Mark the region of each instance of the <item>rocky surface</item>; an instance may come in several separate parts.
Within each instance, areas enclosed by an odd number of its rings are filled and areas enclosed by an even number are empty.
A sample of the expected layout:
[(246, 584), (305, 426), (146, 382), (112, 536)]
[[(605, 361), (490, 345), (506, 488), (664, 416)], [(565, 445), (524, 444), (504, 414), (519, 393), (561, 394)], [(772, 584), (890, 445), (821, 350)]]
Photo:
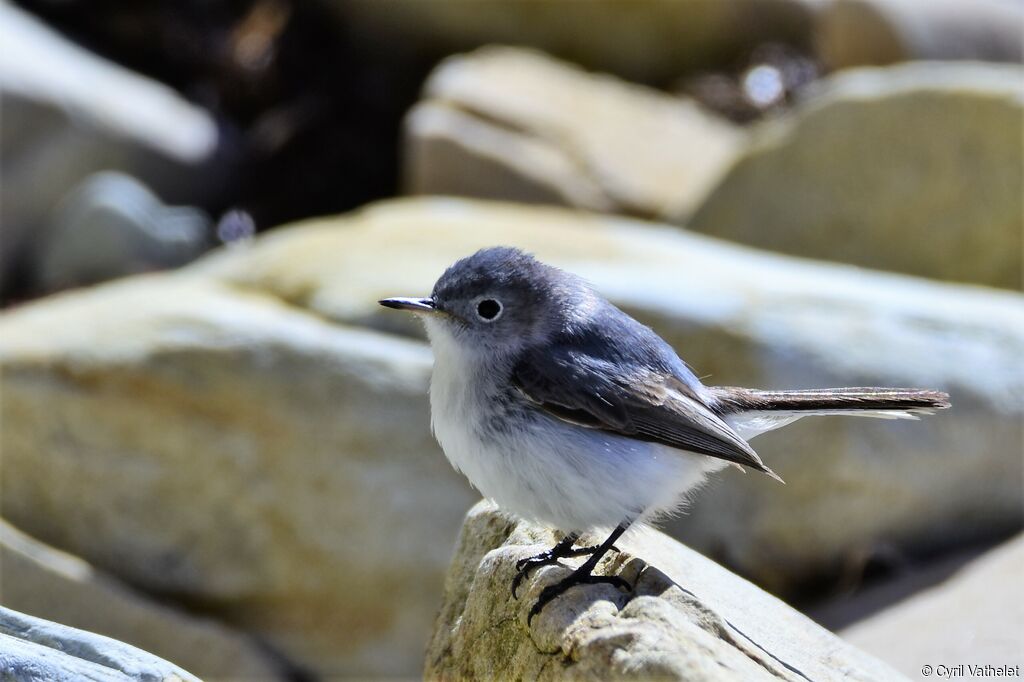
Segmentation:
[(410, 113), (406, 126), (406, 190), (419, 194), (449, 194), (557, 204), (671, 220), (684, 218), (692, 211), (736, 155), (744, 138), (739, 128), (700, 109), (694, 101), (626, 83), (607, 75), (592, 74), (532, 51), (507, 48), (485, 48), (470, 54), (449, 58), (436, 69), (424, 87), (425, 100)]
[(425, 295), (446, 265), (484, 245), (515, 244), (588, 278), (601, 291), (664, 336), (708, 383), (783, 388), (852, 385), (926, 386), (950, 391), (955, 408), (919, 422), (827, 418), (809, 419), (754, 441), (757, 449), (788, 485), (730, 470), (723, 472), (669, 531), (774, 589), (783, 589), (810, 575), (852, 570), (877, 550), (922, 552), (953, 546), (965, 539), (1009, 532), (1022, 526), (1020, 460), (1024, 406), (1024, 368), (1015, 360), (1024, 353), (1024, 297), (1016, 293), (939, 283), (790, 258), (739, 247), (669, 227), (557, 210), (458, 200), (410, 200), (377, 205), (347, 218), (309, 222), (261, 240), (249, 251), (226, 252), (195, 264), (193, 272), (270, 294), (333, 320), (420, 335), (416, 321), (377, 306), (376, 300), (391, 295)]
[(296, 666), (326, 675), (409, 676), (418, 672), (424, 638), (437, 607), (442, 579), (463, 512), (477, 498), (446, 462), (429, 433), (426, 393), (431, 356), (422, 344), (328, 323), (268, 298), (196, 278), (152, 275), (60, 296), (4, 314), (0, 320), (0, 365), (4, 389), (0, 398), (3, 514), (21, 529), (149, 593), (188, 604), (264, 640)]
[(91, 175), (63, 198), (33, 246), (30, 260), (37, 288), (42, 291), (50, 291), (102, 281), (140, 272), (177, 267), (195, 258), (212, 244), (210, 218), (201, 210), (186, 206), (168, 206), (137, 180), (121, 173), (103, 172)]
[(489, 44), (514, 44), (537, 48), (566, 60), (644, 82), (666, 82), (689, 70), (718, 66), (767, 41), (809, 44), (814, 15), (819, 0), (654, 0), (646, 3), (641, 13), (630, 0), (608, 0), (596, 3), (569, 3), (547, 0), (524, 3), (519, 0), (493, 0), (477, 3), (370, 3), (357, 0), (320, 0), (337, 17), (339, 22), (356, 36), (372, 36), (373, 41), (384, 41), (397, 53), (445, 55)]
[(1024, 588), (1020, 579), (1024, 573), (1024, 538), (1019, 537), (971, 562), (943, 583), (923, 591), (841, 632), (844, 639), (882, 658), (910, 677), (917, 677), (924, 666), (955, 666), (961, 664), (1024, 667), (1024, 650), (1021, 646), (1021, 637), (1024, 632)]
[(40, 618), (119, 640), (177, 664), (205, 679), (232, 679), (265, 680), (284, 679), (284, 670), (249, 638), (207, 619), (196, 617), (157, 602), (74, 557), (32, 539), (5, 522), (0, 521), (0, 601), (5, 607)]
[(4, 243), (0, 269), (9, 282), (11, 271), (61, 198), (88, 175), (101, 170), (122, 170), (139, 178), (166, 200), (174, 202), (208, 197), (222, 177), (221, 141), (215, 120), (206, 112), (183, 99), (170, 88), (123, 69), (78, 47), (9, 3), (0, 4), (0, 93), (3, 99), (3, 119), (0, 125), (0, 152), (4, 160), (4, 179), (0, 192), (0, 235)]
[(2, 513), (21, 529), (155, 596), (189, 605), (267, 642), (293, 665), (327, 675), (415, 676), (460, 519), (476, 497), (448, 465), (429, 432), (427, 389), (431, 353), (423, 342), (382, 333), (422, 334), (414, 321), (376, 305), (383, 296), (425, 294), (445, 265), (485, 244), (514, 243), (588, 278), (603, 292), (665, 336), (709, 383), (781, 387), (882, 384), (931, 386), (952, 392), (954, 409), (922, 422), (810, 419), (754, 442), (787, 485), (726, 470), (669, 531), (777, 591), (847, 569), (880, 547), (899, 552), (932, 552), (972, 538), (1020, 528), (1020, 418), (1024, 408), (1024, 296), (1011, 292), (943, 284), (766, 254), (665, 226), (558, 210), (459, 200), (405, 200), (379, 205), (352, 215), (288, 227), (197, 262), (172, 275), (148, 275), (43, 300), (0, 315)]
[(942, 279), (964, 281), (1017, 289), (1022, 286), (1021, 254), (1024, 231), (1024, 148), (1019, 144), (1024, 105), (1024, 68), (1013, 65), (916, 63), (892, 68), (846, 71), (823, 83), (793, 115), (758, 126), (751, 144), (688, 223), (691, 229), (774, 250)]
[(880, 662), (850, 646), (773, 597), (707, 559), (654, 530), (630, 535), (619, 545), (624, 551), (598, 566), (602, 574), (618, 574), (635, 586), (629, 595), (606, 585), (578, 586), (547, 606), (528, 626), (527, 615), (542, 588), (569, 574), (565, 566), (541, 568), (521, 587), (519, 600), (510, 597), (509, 585), (515, 573), (515, 562), (550, 547), (556, 539), (549, 530), (526, 523), (515, 523), (485, 501), (469, 512), (446, 583), (444, 602), (427, 651), (426, 678), (433, 679), (642, 680), (866, 680), (899, 679), (899, 675)]
[(16, 682), (76, 682), (80, 681), (101, 682), (198, 682), (198, 678), (175, 665), (146, 652), (113, 639), (32, 617), (0, 606), (0, 672), (5, 680)]
[(962, 60), (1024, 62), (1024, 8), (1019, 3), (1002, 0), (973, 0), (969, 4), (957, 0), (830, 0), (821, 4), (815, 20), (814, 40), (819, 56), (826, 65), (834, 69), (885, 64), (914, 60)]

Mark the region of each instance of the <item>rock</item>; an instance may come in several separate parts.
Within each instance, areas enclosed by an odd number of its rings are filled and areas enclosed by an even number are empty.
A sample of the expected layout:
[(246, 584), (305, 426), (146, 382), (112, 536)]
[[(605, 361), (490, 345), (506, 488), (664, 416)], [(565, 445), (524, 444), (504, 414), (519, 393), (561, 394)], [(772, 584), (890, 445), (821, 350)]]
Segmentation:
[(556, 541), (550, 530), (506, 518), (486, 501), (473, 508), (468, 515), (445, 586), (445, 597), (427, 652), (426, 675), (427, 679), (645, 680), (866, 680), (899, 679), (899, 675), (874, 658), (853, 648), (775, 598), (657, 531), (629, 535), (621, 545), (623, 552), (605, 560), (598, 572), (620, 575), (635, 586), (629, 595), (607, 585), (578, 586), (547, 606), (528, 627), (527, 616), (541, 589), (570, 573), (565, 566), (541, 568), (522, 587), (518, 601), (508, 593), (517, 560), (548, 548)]
[[(666, 226), (563, 210), (449, 199), (386, 202), (344, 218), (313, 221), (256, 240), (254, 248), (210, 255), (186, 269), (194, 275), (218, 278), (231, 286), (263, 292), (332, 320), (421, 335), (417, 322), (376, 305), (385, 296), (426, 294), (445, 266), (485, 245), (512, 244), (586, 277), (604, 294), (662, 334), (708, 383), (776, 388), (873, 385), (934, 387), (952, 393), (953, 409), (919, 422), (832, 418), (808, 419), (754, 441), (759, 452), (788, 485), (727, 469), (669, 529), (675, 536), (774, 590), (786, 591), (804, 581), (846, 573), (877, 550), (922, 554), (1014, 531), (1022, 526), (1020, 499), (1024, 495), (1018, 459), (1007, 454), (1021, 452), (1024, 403), (1024, 297), (1018, 293), (928, 281), (763, 253)], [(425, 415), (419, 423), (428, 442)]]
[(157, 602), (105, 575), (82, 560), (36, 541), (0, 520), (0, 597), (5, 607), (115, 639), (176, 663), (206, 679), (284, 679), (285, 671), (249, 639), (215, 622), (189, 615)]
[(448, 465), (430, 435), (426, 395), (431, 356), (424, 343), (379, 332), (420, 333), (413, 322), (376, 304), (382, 296), (426, 292), (446, 264), (482, 245), (511, 242), (577, 272), (665, 336), (697, 370), (717, 383), (778, 387), (881, 384), (931, 386), (953, 392), (954, 409), (922, 422), (810, 419), (754, 442), (789, 485), (726, 470), (670, 531), (778, 591), (832, 575), (880, 546), (922, 554), (1021, 527), (1018, 453), (1024, 396), (1024, 295), (932, 282), (761, 253), (669, 227), (570, 211), (436, 198), (388, 202), (346, 217), (315, 221), (257, 236), (250, 246), (223, 250), (171, 274), (147, 275), (41, 300), (0, 314), (0, 449), (4, 454), (0, 491), (3, 515), (27, 532), (156, 597), (190, 606), (269, 643), (293, 664), (323, 675), (416, 676), (458, 524), (475, 497)]
[(641, 82), (666, 82), (689, 70), (731, 64), (737, 56), (765, 42), (809, 43), (814, 14), (821, 0), (657, 0), (646, 2), (642, 12), (629, 0), (609, 0), (597, 3), (568, 3), (553, 1), (492, 0), (487, 2), (455, 3), (396, 2), (383, 4), (349, 0), (320, 0), (335, 15), (348, 34), (357, 40), (385, 41), (398, 54), (442, 56), (491, 44), (515, 44), (536, 48), (584, 66), (607, 71)]
[(406, 677), (419, 674), (423, 644), (439, 601), (443, 576), (463, 513), (477, 498), (446, 462), (430, 434), (426, 395), (431, 356), (423, 344), (332, 324), (268, 298), (200, 278), (171, 274), (143, 276), (44, 299), (0, 315), (0, 415), (4, 473), (0, 490), (3, 515), (26, 532), (162, 600), (184, 604), (267, 642), (294, 666), (325, 676)]
[(0, 94), (3, 100), (3, 119), (0, 125), (0, 153), (4, 160), (4, 180), (0, 189), (0, 236), (4, 244), (1, 266), (0, 294), (25, 267), (21, 260), (58, 201), (87, 176), (101, 170), (120, 170), (137, 177), (167, 201), (195, 203), (212, 195), (223, 180), (226, 160), (216, 123), (207, 112), (185, 101), (174, 91), (83, 50), (9, 3), (0, 4)]
[(101, 281), (134, 273), (179, 266), (195, 258), (211, 244), (211, 221), (203, 211), (192, 207), (167, 206), (147, 188), (132, 177), (117, 173), (104, 172), (91, 175), (65, 197), (34, 249), (37, 286), (46, 292)]
[(1022, 287), (1021, 253), (1024, 230), (1024, 148), (1019, 143), (1024, 106), (1024, 67), (1005, 65), (919, 63), (890, 68), (847, 71), (828, 80), (791, 116), (759, 125), (749, 146), (686, 225), (692, 229), (748, 244), (784, 252), (931, 277), (1013, 288)]
[[(1021, 647), (1021, 634), (1024, 630), (1024, 589), (1019, 578), (1024, 572), (1024, 538), (1018, 537), (969, 564), (942, 584), (920, 593), (843, 631), (844, 639), (884, 659), (909, 677), (919, 675), (923, 665), (933, 665), (937, 676), (949, 677), (937, 669), (940, 664), (949, 667), (963, 664), (1024, 667), (1024, 654)], [(967, 676), (953, 672), (953, 676)]]
[(412, 111), (406, 122), (405, 189), (414, 194), (450, 194), (556, 204), (670, 220), (685, 218), (705, 195), (737, 153), (744, 138), (738, 127), (701, 110), (692, 100), (670, 96), (607, 76), (592, 74), (528, 50), (492, 47), (449, 59), (436, 69), (425, 86), (425, 100)]
[(832, 0), (821, 6), (815, 21), (814, 40), (820, 59), (833, 70), (868, 65), (881, 65), (912, 60), (970, 60), (1004, 62), (1024, 62), (1024, 8), (1019, 3), (1005, 0), (977, 0), (967, 3), (956, 0)]
[(113, 639), (29, 616), (0, 606), (0, 672), (5, 680), (16, 682), (75, 682), (82, 680), (101, 682), (127, 681), (150, 682), (198, 682), (198, 678), (175, 665), (146, 652)]

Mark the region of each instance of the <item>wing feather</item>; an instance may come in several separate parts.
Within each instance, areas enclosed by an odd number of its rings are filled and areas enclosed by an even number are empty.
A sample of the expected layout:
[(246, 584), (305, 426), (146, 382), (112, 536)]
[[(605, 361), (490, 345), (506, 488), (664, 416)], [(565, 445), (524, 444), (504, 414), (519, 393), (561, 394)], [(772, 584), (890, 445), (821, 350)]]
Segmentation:
[(753, 449), (701, 400), (687, 384), (669, 373), (649, 368), (610, 363), (565, 345), (544, 350), (527, 352), (513, 368), (512, 382), (529, 401), (556, 417), (575, 424), (714, 457), (744, 465), (778, 478), (761, 460)]

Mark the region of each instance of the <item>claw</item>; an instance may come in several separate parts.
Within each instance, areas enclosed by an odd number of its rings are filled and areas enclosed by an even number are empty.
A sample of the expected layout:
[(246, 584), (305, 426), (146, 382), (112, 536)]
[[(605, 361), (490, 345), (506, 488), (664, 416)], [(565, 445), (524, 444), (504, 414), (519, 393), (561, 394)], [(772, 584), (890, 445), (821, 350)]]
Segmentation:
[(513, 599), (517, 598), (517, 590), (522, 581), (527, 577), (531, 571), (542, 566), (557, 564), (559, 558), (566, 558), (592, 555), (600, 549), (598, 546), (587, 547), (574, 549), (568, 548), (561, 549), (559, 545), (552, 549), (533, 556), (518, 560), (515, 565), (518, 572), (512, 582), (511, 588)]
[(531, 609), (528, 616), (528, 625), (532, 624), (532, 619), (541, 612), (546, 605), (576, 585), (587, 584), (610, 584), (617, 588), (632, 592), (633, 588), (625, 579), (618, 576), (604, 576), (582, 573), (580, 569), (556, 584), (547, 586), (540, 594), (537, 601)]

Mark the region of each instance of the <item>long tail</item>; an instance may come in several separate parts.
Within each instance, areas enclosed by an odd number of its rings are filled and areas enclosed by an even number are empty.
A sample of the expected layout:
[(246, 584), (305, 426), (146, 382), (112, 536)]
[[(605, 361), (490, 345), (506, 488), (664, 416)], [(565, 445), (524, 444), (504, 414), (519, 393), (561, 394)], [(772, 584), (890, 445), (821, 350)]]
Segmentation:
[(718, 413), (724, 419), (746, 439), (809, 415), (842, 415), (897, 419), (914, 419), (950, 407), (949, 395), (940, 391), (916, 389), (860, 387), (781, 391), (766, 391), (734, 387), (709, 387), (715, 399)]

